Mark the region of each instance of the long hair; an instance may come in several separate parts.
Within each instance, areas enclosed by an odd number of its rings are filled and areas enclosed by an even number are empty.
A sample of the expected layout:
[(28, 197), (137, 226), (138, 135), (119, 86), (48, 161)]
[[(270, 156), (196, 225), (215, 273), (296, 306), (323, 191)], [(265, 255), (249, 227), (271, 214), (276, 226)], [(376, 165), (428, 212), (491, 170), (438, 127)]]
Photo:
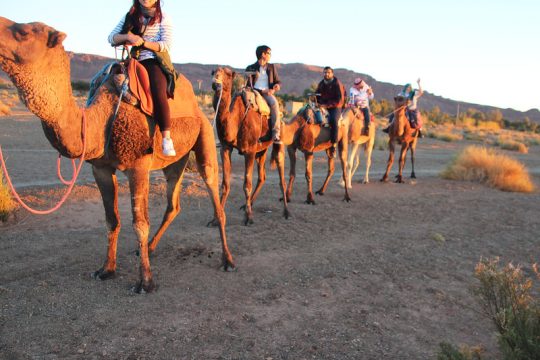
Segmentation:
[[(126, 16), (127, 24), (129, 21), (128, 30), (136, 34), (140, 34), (142, 32), (143, 24), (142, 22), (143, 14), (139, 0), (133, 0), (133, 4)], [(157, 0), (155, 5), (156, 9), (154, 17), (149, 20), (148, 25), (152, 25), (157, 22), (161, 22), (162, 18), (161, 1)]]

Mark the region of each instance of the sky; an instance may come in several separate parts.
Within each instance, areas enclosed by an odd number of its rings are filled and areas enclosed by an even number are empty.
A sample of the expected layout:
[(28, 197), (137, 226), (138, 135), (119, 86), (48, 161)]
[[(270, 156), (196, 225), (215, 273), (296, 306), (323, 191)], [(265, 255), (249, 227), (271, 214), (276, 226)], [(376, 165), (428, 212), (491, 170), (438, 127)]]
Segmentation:
[[(423, 88), (430, 93), (459, 101), (526, 111), (540, 108), (540, 97), (534, 86), (540, 83), (540, 22), (537, 18), (540, 13), (540, 0), (458, 0), (450, 1), (428, 0), (380, 0), (376, 1), (350, 0), (161, 0), (163, 9), (172, 19), (174, 26), (174, 41), (171, 56), (174, 63), (194, 63), (226, 65), (242, 68), (255, 61), (255, 47), (264, 44), (272, 47), (272, 63), (298, 63), (347, 69), (372, 76), (375, 80), (397, 84), (414, 83), (421, 78)], [(107, 37), (132, 4), (132, 0), (49, 1), (39, 0), (3, 1), (0, 7), (0, 15), (17, 22), (42, 22), (68, 34), (63, 46), (69, 51), (115, 57), (115, 50), (107, 43)]]

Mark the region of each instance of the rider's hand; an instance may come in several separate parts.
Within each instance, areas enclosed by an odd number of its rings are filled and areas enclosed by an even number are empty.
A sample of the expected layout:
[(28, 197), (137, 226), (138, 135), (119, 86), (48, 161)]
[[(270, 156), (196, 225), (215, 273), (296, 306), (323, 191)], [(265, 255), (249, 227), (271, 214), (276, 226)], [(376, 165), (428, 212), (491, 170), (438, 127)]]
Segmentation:
[(137, 46), (141, 46), (144, 42), (143, 38), (130, 32), (127, 35), (127, 43), (130, 45)]
[(280, 90), (280, 86), (279, 84), (275, 84), (273, 88), (273, 91), (276, 92)]

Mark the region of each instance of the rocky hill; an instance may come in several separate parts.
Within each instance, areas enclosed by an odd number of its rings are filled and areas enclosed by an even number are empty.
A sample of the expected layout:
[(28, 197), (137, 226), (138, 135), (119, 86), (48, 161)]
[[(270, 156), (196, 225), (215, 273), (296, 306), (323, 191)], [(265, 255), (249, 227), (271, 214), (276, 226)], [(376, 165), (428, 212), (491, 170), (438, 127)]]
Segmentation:
[[(320, 80), (322, 75), (322, 67), (295, 63), (289, 64), (277, 64), (279, 74), (283, 82), (281, 93), (294, 94), (298, 95), (303, 93), (304, 89), (309, 88), (312, 83)], [(95, 55), (71, 53), (71, 75), (73, 81), (88, 81), (106, 64), (113, 59)], [(335, 75), (347, 86), (353, 83), (354, 78), (359, 76), (365, 79), (373, 88), (377, 99), (390, 99), (401, 90), (401, 85), (397, 85), (379, 81), (366, 74), (357, 73), (346, 69), (335, 69)], [(195, 90), (207, 91), (211, 91), (211, 71), (218, 66), (189, 63), (185, 64), (175, 64), (176, 69), (192, 81)], [(540, 110), (534, 109), (524, 112), (511, 109), (505, 109), (471, 103), (459, 102), (460, 111), (464, 111), (471, 107), (484, 112), (497, 109), (501, 111), (505, 119), (513, 121), (521, 121), (526, 117), (535, 122), (540, 123)], [(429, 110), (435, 106), (439, 107), (441, 111), (450, 114), (455, 114), (458, 106), (457, 101), (434, 95), (426, 91), (421, 103), (423, 109)], [(234, 69), (240, 72), (241, 69)]]

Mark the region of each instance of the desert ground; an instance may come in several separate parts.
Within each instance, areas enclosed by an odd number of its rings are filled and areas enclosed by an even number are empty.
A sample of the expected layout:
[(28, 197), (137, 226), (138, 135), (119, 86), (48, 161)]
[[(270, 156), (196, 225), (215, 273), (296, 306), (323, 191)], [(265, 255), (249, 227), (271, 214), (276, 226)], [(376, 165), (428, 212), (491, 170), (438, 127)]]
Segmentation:
[[(219, 269), (221, 248), (217, 229), (205, 227), (214, 212), (197, 173), (187, 173), (182, 194), (182, 212), (166, 233), (150, 262), (159, 289), (152, 294), (136, 295), (130, 289), (138, 279), (138, 261), (125, 176), (118, 175), (123, 188), (119, 202), (124, 226), (119, 238), (117, 279), (96, 282), (90, 275), (105, 261), (107, 243), (103, 207), (87, 163), (70, 200), (56, 213), (38, 217), (19, 209), (9, 221), (0, 225), (0, 249), (3, 259), (0, 266), (0, 359), (416, 359), (435, 359), (441, 342), (484, 346), (486, 359), (499, 359), (494, 328), (470, 293), (475, 265), (482, 257), (500, 257), (502, 263), (521, 264), (527, 275), (532, 275), (531, 264), (540, 261), (540, 195), (503, 192), (475, 183), (442, 180), (438, 175), (458, 151), (473, 141), (446, 142), (425, 138), (419, 141), (416, 169), (418, 180), (409, 179), (410, 161), (406, 169), (406, 184), (380, 183), (388, 151), (374, 150), (370, 184), (362, 184), (363, 164), (353, 180), (350, 203), (343, 202), (343, 190), (337, 183), (337, 170), (325, 196), (316, 196), (317, 205), (305, 205), (306, 191), (302, 160), (298, 163), (296, 188), (290, 207), (292, 219), (283, 219), (276, 170), (270, 170), (265, 186), (254, 207), (255, 223), (248, 227), (243, 225), (242, 159), (235, 152), (232, 191), (226, 209), (229, 246), (237, 264), (237, 272), (225, 273)], [(15, 109), (11, 115), (0, 117), (0, 139), (13, 179), (27, 200), (45, 209), (63, 194), (55, 173), (56, 153), (45, 139), (38, 119), (23, 109)], [(164, 178), (156, 171), (152, 176), (150, 211), (153, 231), (159, 224), (166, 205)], [(540, 184), (540, 146), (530, 146), (528, 155), (504, 151), (526, 164), (536, 184)], [(314, 166), (315, 190), (322, 184), (326, 171), (326, 157), (318, 153)], [(64, 175), (69, 178), (69, 163), (64, 161)]]

